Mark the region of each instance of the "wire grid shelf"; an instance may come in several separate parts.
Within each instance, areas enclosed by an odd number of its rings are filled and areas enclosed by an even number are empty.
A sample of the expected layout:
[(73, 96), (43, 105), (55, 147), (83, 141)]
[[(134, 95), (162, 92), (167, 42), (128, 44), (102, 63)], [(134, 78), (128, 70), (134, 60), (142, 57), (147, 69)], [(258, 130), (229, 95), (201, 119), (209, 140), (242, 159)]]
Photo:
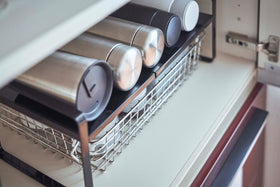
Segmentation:
[[(122, 152), (123, 148), (129, 144), (130, 140), (136, 136), (139, 131), (143, 129), (143, 127), (161, 106), (169, 98), (197, 67), (197, 62), (199, 58), (202, 37), (198, 36), (190, 47), (186, 55), (178, 61), (178, 63), (172, 68), (159, 80), (160, 77), (157, 78), (154, 86), (147, 92), (139, 95), (143, 95), (142, 98), (138, 98), (134, 107), (133, 105), (128, 113), (123, 112), (114, 120), (93, 140), (89, 144), (89, 153), (91, 157), (91, 163), (93, 171), (105, 171), (108, 165), (113, 162), (115, 157)], [(0, 124), (16, 131), (32, 141), (41, 144), (44, 148), (48, 148), (55, 152), (59, 153), (77, 163), (81, 165), (81, 153), (80, 142), (25, 115), (0, 103)]]

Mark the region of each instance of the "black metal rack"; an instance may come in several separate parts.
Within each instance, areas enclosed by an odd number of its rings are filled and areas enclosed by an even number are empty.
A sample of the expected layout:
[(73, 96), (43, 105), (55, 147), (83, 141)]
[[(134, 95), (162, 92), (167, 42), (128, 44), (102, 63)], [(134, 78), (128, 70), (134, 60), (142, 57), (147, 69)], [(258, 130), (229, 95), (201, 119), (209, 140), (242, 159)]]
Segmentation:
[[(39, 103), (31, 99), (33, 97), (27, 97), (21, 93), (21, 90), (15, 89), (12, 83), (0, 91), (0, 102), (38, 121), (48, 125), (50, 127), (58, 130), (80, 141), (84, 176), (85, 186), (93, 186), (92, 176), (89, 152), (89, 147), (88, 143), (93, 139), (117, 116), (122, 112), (124, 108), (146, 88), (170, 66), (177, 63), (186, 53), (188, 51), (188, 47), (195, 38), (202, 33), (205, 28), (212, 22), (213, 32), (215, 28), (215, 16), (200, 13), (199, 21), (197, 26), (192, 32), (182, 32), (182, 33), (178, 42), (173, 48), (165, 48), (164, 53), (158, 65), (151, 69), (144, 68), (137, 84), (130, 92), (122, 92), (117, 90), (113, 90), (112, 97), (107, 107), (100, 117), (96, 121), (87, 122), (84, 117), (83, 114), (78, 111), (69, 109), (68, 105), (63, 105), (63, 103), (59, 103), (55, 104), (61, 109), (55, 111), (50, 108)], [(14, 156), (8, 154), (2, 148), (0, 151), (0, 156), (2, 159), (8, 156), (10, 161), (15, 159), (10, 159)], [(20, 164), (17, 168), (25, 172), (27, 171), (27, 164)], [(215, 46), (213, 41), (213, 58), (215, 57)], [(28, 174), (32, 177), (41, 182), (38, 178)], [(21, 163), (17, 158), (16, 163)], [(208, 62), (214, 59), (207, 59), (206, 59)], [(38, 175), (45, 175), (39, 172)], [(215, 37), (215, 31), (213, 33), (213, 37)], [(202, 60), (206, 60), (202, 56)], [(109, 115), (107, 111), (111, 111)], [(216, 4), (215, 0), (212, 2)], [(42, 97), (46, 97), (43, 94)], [(57, 184), (59, 183), (51, 182)]]

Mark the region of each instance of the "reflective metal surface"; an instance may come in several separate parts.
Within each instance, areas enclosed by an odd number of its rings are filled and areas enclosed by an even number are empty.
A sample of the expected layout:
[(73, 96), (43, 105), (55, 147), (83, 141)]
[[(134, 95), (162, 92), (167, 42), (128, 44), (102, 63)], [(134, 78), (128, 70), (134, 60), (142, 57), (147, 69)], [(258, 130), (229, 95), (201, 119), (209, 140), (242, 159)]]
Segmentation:
[(110, 67), (103, 61), (92, 59), (70, 54), (60, 52), (56, 52), (23, 74), (19, 76), (16, 80), (26, 85), (56, 97), (71, 104), (79, 110), (84, 113), (87, 119), (91, 120), (99, 116), (100, 114), (105, 108), (111, 96), (113, 82)]
[(164, 46), (164, 36), (161, 30), (156, 28), (131, 22), (124, 20), (112, 17), (108, 17), (93, 27), (88, 30), (88, 32), (116, 40), (132, 46), (137, 47), (141, 51), (144, 65), (147, 67), (151, 67), (155, 66), (158, 62), (163, 52)]
[(198, 21), (199, 15), (199, 7), (198, 3), (194, 0), (161, 0), (160, 3), (156, 0), (132, 0), (133, 3), (155, 8), (172, 13), (180, 17), (181, 21), (181, 25), (182, 29), (186, 31), (190, 31), (193, 30), (196, 25)]
[(110, 64), (113, 71), (114, 83), (115, 87), (123, 91), (127, 91), (131, 89), (135, 85), (138, 80), (141, 73), (142, 67), (142, 58), (140, 53), (138, 49), (134, 47), (131, 47), (127, 45), (95, 35), (91, 34), (83, 34), (66, 45), (60, 49), (63, 51), (68, 52), (91, 58), (100, 59), (106, 61)]
[(111, 53), (108, 59), (108, 61), (110, 64), (113, 70), (115, 79), (114, 80), (116, 84), (120, 90), (127, 91), (133, 88), (137, 82), (140, 76), (142, 68), (142, 58), (140, 53), (138, 49), (129, 47), (129, 46), (120, 44)]
[(142, 26), (136, 34), (132, 44), (133, 46), (137, 47), (142, 50), (143, 58), (144, 63), (146, 67), (154, 67), (160, 59), (162, 55), (164, 47), (164, 36), (161, 30), (148, 26)]
[(158, 28), (163, 32), (165, 39), (165, 44), (167, 47), (171, 47), (176, 44), (178, 40), (181, 33), (181, 23), (180, 19), (177, 15), (173, 14), (153, 8), (145, 6), (138, 5), (133, 3), (129, 3), (124, 6), (113, 13), (112, 16), (115, 17), (142, 24), (147, 25)]
[(192, 31), (195, 27), (197, 24), (199, 17), (199, 7), (198, 3), (194, 0), (175, 0), (172, 4), (170, 11), (170, 12), (179, 16), (181, 20), (182, 28), (183, 30), (188, 31)]

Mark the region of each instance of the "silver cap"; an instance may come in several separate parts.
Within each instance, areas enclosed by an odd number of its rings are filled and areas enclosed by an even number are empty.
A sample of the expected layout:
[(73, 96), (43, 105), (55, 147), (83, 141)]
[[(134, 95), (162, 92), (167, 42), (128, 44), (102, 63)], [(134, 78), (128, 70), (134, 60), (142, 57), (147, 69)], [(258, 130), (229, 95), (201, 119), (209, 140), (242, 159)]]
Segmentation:
[(120, 44), (114, 48), (109, 57), (107, 60), (109, 64), (110, 64), (113, 71), (115, 88), (116, 87), (123, 91), (127, 91), (134, 87), (138, 80), (140, 76), (142, 68), (142, 58), (140, 52), (137, 48), (132, 47), (122, 44)]
[(150, 68), (155, 66), (159, 61), (162, 55), (164, 48), (164, 36), (161, 30), (153, 27), (147, 26), (142, 26), (135, 35), (134, 39), (133, 40), (132, 45), (138, 48), (142, 52), (143, 64), (146, 67)]

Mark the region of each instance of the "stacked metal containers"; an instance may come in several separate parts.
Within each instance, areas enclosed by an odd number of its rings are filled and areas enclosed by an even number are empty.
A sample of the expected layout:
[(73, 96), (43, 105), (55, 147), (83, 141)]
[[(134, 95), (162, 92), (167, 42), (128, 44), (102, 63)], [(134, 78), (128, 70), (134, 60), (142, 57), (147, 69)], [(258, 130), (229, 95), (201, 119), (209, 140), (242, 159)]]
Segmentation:
[[(61, 48), (60, 51), (55, 53), (28, 71), (17, 78), (16, 82), (36, 90), (66, 103), (72, 106), (77, 110), (83, 113), (88, 121), (95, 120), (105, 109), (109, 101), (112, 91), (112, 84), (117, 89), (121, 91), (128, 91), (135, 86), (141, 74), (142, 69), (142, 65), (147, 68), (152, 68), (157, 65), (162, 55), (165, 46), (172, 47), (178, 40), (182, 29), (189, 31), (193, 29), (197, 22), (199, 9), (194, 0), (189, 0), (185, 1), (181, 0), (165, 0), (159, 7), (155, 1), (141, 1), (141, 4), (147, 5), (152, 7), (147, 7), (135, 4), (128, 4), (94, 26), (85, 33), (81, 35)], [(40, 101), (40, 97), (34, 100)], [(138, 0), (133, 1), (139, 4)]]
[[(87, 121), (96, 120), (105, 109), (110, 99), (113, 84), (116, 89), (123, 91), (128, 91), (134, 87), (141, 75), (142, 65), (149, 68), (154, 67), (159, 61), (162, 55), (164, 47), (164, 36), (162, 31), (157, 28), (112, 17), (109, 17), (88, 30), (89, 33), (85, 33), (75, 39), (61, 48), (60, 52), (56, 52), (17, 78), (14, 85), (20, 85), (19, 89), (24, 89), (27, 96), (32, 99), (55, 110), (56, 110), (55, 100), (64, 103), (72, 108), (83, 113)], [(33, 90), (37, 93), (42, 93), (45, 97), (41, 97), (36, 94), (32, 94)], [(48, 102), (46, 99), (51, 100), (55, 102)]]
[(160, 29), (152, 27), (145, 25), (139, 24), (121, 19), (112, 17), (108, 17), (93, 27), (88, 30), (88, 32), (122, 42), (130, 46), (133, 46), (139, 49), (142, 55), (143, 61), (144, 66), (150, 68), (155, 66), (159, 61), (162, 55), (164, 47), (164, 37), (162, 32)]
[(133, 0), (133, 2), (138, 4), (155, 8), (168, 12), (172, 13), (179, 16), (181, 20), (182, 30), (189, 31), (193, 30), (195, 27), (198, 21), (199, 15), (199, 7), (198, 3), (194, 0), (163, 0), (159, 3), (158, 1), (154, 0)]
[(118, 18), (119, 18), (128, 20), (134, 22), (151, 26), (157, 28), (161, 29), (164, 35), (165, 40), (165, 44), (167, 47), (171, 47), (176, 44), (178, 40), (181, 33), (181, 23), (180, 19), (177, 15), (163, 11), (153, 8), (139, 5), (131, 3), (129, 3), (118, 10), (111, 15)]
[(142, 68), (142, 58), (140, 53), (138, 49), (133, 47), (128, 46), (124, 44), (114, 41), (98, 36), (90, 34), (83, 34), (72, 41), (60, 49), (63, 51), (68, 52), (87, 57), (99, 59), (106, 61), (109, 63), (113, 71), (114, 83), (115, 87), (123, 91), (127, 91), (134, 87), (139, 78)]

